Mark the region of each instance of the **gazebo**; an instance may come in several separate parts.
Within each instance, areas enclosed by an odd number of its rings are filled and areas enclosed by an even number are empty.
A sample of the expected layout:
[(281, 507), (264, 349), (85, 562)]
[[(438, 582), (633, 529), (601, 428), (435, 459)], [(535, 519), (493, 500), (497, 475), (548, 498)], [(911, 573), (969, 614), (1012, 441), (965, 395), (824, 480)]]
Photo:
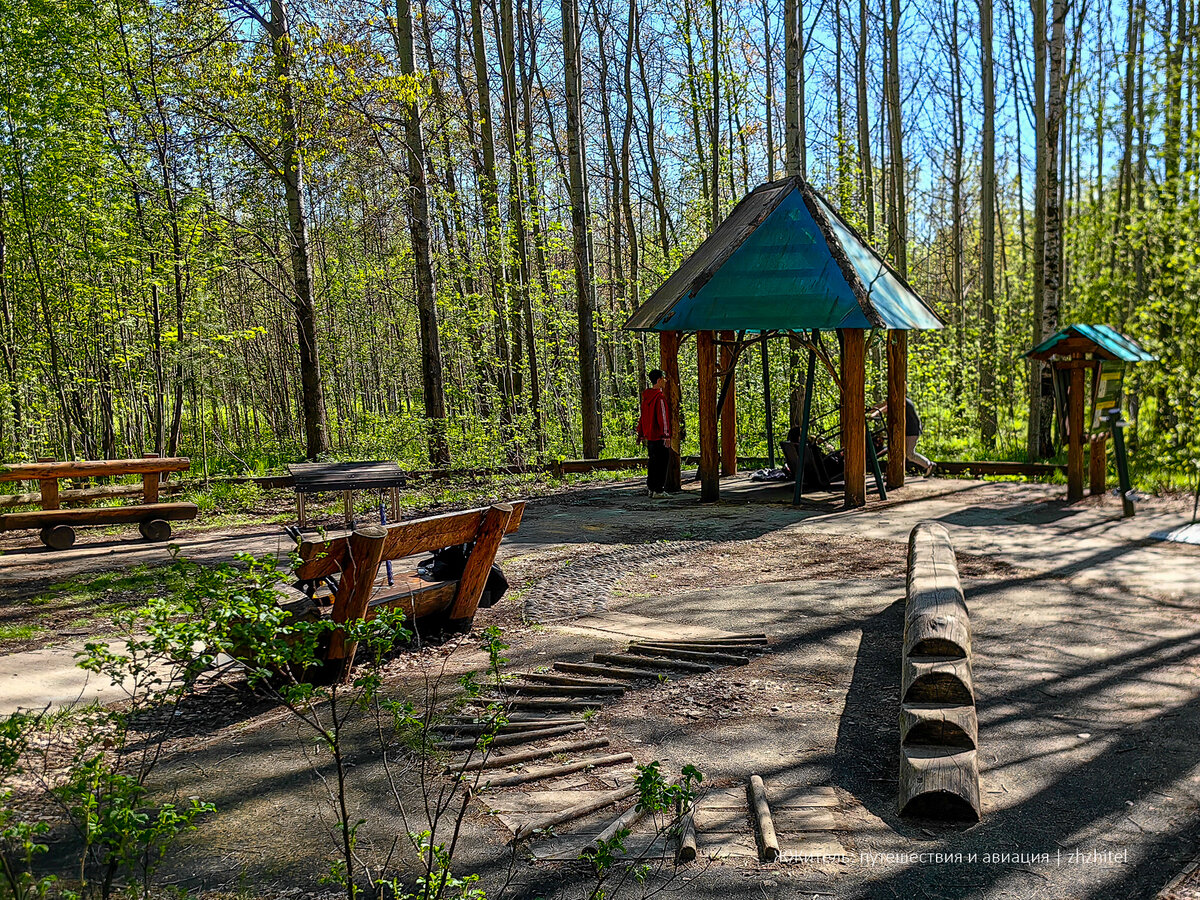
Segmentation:
[[(736, 472), (735, 396), (733, 371), (744, 347), (782, 333), (800, 336), (810, 345), (810, 371), (815, 352), (812, 342), (819, 332), (835, 331), (839, 338), (840, 431), (845, 460), (845, 503), (852, 507), (865, 505), (866, 434), (865, 381), (866, 338), (868, 329), (886, 330), (888, 370), (888, 486), (903, 484), (908, 331), (944, 327), (935, 312), (857, 232), (823, 196), (798, 176), (763, 184), (746, 196), (719, 226), (627, 321), (626, 329), (660, 333), (660, 363), (672, 386), (672, 445), (678, 461), (679, 438), (678, 350), (685, 336), (694, 333), (697, 339), (701, 500), (719, 500), (720, 475)], [(806, 422), (811, 402), (811, 374), (805, 402)]]

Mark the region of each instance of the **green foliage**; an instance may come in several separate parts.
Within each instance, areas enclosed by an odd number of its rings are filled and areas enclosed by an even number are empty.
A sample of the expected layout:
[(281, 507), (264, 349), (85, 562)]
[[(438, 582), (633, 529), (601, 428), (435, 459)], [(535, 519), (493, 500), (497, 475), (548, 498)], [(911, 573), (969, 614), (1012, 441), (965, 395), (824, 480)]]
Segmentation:
[[(33, 871), (35, 857), (47, 852), (48, 848), (43, 840), (50, 830), (45, 822), (24, 822), (12, 807), (12, 791), (0, 790), (0, 896), (10, 897), (14, 900), (42, 900), (57, 880), (52, 876), (36, 876)], [(23, 773), (22, 759), (26, 752), (30, 731), (39, 724), (38, 718), (20, 712), (0, 720), (0, 784), (6, 783), (10, 777)]]
[[(638, 765), (636, 781), (638, 798), (636, 808), (641, 815), (651, 817), (656, 827), (655, 839), (677, 833), (683, 814), (690, 810), (703, 775), (694, 765), (687, 764), (682, 767), (679, 778), (669, 782), (662, 775), (660, 762), (656, 760), (648, 764)], [(628, 826), (616, 830), (611, 838), (597, 842), (593, 851), (584, 852), (594, 868), (596, 879), (587, 900), (600, 900), (617, 895), (630, 879), (643, 886), (654, 870), (647, 859), (641, 855), (629, 859), (626, 843), (632, 831)]]

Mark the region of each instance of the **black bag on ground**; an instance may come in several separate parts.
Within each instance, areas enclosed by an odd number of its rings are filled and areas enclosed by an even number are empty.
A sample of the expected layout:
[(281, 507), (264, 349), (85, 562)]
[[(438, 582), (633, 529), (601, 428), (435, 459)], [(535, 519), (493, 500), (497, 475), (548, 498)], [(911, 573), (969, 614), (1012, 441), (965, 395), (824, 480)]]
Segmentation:
[[(417, 572), (422, 578), (432, 581), (445, 581), (461, 579), (474, 544), (468, 543), (445, 548), (434, 552), (433, 556), (418, 565)], [(479, 605), (483, 608), (489, 608), (499, 601), (508, 590), (509, 584), (499, 565), (492, 564)]]

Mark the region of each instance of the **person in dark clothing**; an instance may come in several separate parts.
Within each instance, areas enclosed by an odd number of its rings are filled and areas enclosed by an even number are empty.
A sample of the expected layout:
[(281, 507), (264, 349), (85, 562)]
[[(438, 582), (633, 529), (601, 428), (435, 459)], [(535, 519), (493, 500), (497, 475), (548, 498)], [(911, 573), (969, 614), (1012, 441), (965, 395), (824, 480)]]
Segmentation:
[(920, 468), (927, 477), (933, 470), (935, 464), (916, 450), (916, 445), (923, 431), (923, 425), (914, 404), (911, 399), (906, 397), (905, 432), (905, 456), (907, 461), (912, 463)]
[(650, 496), (657, 499), (666, 498), (665, 487), (670, 452), (667, 443), (670, 438), (670, 424), (668, 406), (665, 393), (668, 381), (662, 370), (654, 369), (647, 374), (651, 386), (642, 393), (639, 419), (637, 425), (637, 439), (646, 444), (649, 458), (647, 474), (647, 491)]

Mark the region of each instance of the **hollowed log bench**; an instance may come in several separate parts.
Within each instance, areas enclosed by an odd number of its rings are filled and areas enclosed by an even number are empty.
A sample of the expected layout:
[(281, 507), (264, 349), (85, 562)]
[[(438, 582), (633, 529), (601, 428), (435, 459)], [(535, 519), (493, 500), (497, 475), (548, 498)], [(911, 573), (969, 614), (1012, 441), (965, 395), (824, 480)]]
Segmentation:
[[(382, 608), (401, 609), (410, 623), (435, 618), (448, 628), (468, 628), (477, 610), (502, 538), (518, 530), (524, 510), (524, 500), (464, 512), (450, 513), (386, 525), (367, 525), (319, 540), (301, 540), (298, 550), (300, 561), (294, 573), (299, 585), (311, 585), (337, 577), (330, 609), (323, 609), (317, 599), (288, 590), (292, 600), (284, 605), (294, 617), (327, 616), (337, 623), (372, 617)], [(416, 572), (393, 574), (390, 586), (387, 575), (379, 571), (384, 562), (474, 542), (460, 578), (431, 582)], [(348, 669), (356, 648), (339, 629), (331, 632), (325, 660), (334, 668)]]
[[(0, 514), (0, 532), (25, 529), (39, 529), (42, 542), (53, 550), (66, 550), (75, 543), (75, 527), (137, 523), (144, 539), (165, 542), (171, 535), (170, 521), (195, 519), (197, 508), (193, 503), (158, 503), (161, 476), (170, 472), (183, 472), (191, 466), (189, 458), (160, 458), (153, 454), (142, 458), (88, 461), (62, 461), (44, 460), (34, 463), (0, 466), (0, 482), (37, 481), (41, 493), (16, 498), (42, 506), (40, 510)], [(143, 503), (114, 507), (80, 508), (62, 508), (62, 502), (87, 503), (127, 493), (124, 488), (100, 487), (60, 491), (58, 481), (62, 478), (76, 479), (141, 475)]]

